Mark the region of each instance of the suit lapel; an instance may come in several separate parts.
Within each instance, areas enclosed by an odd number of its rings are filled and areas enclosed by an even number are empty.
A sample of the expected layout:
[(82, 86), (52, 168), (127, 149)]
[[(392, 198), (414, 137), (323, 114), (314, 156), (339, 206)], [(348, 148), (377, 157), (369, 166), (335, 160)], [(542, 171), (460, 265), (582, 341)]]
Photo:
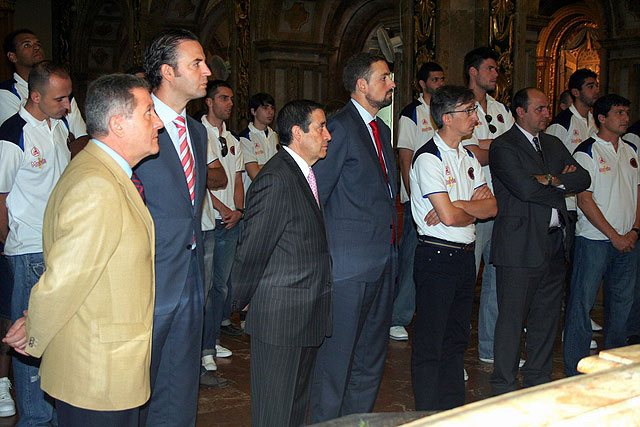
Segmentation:
[[(544, 160), (536, 150), (526, 136), (514, 125), (513, 130), (517, 135), (516, 139), (518, 144), (520, 144), (524, 151), (533, 159), (534, 159), (537, 164), (544, 166)], [(543, 155), (544, 157), (544, 150)]]
[(173, 143), (166, 129), (160, 129), (158, 141), (160, 151), (166, 158), (167, 173), (170, 173), (172, 177), (171, 182), (178, 186), (183, 197), (188, 200), (190, 205), (190, 199), (184, 171), (181, 164), (180, 159)]
[(313, 211), (321, 222), (323, 218), (321, 210), (315, 198), (307, 180), (294, 159), (286, 150), (282, 149), (276, 155), (281, 156), (282, 160), (289, 168), (294, 176), (299, 186), (302, 187), (302, 192), (309, 203), (313, 206)]

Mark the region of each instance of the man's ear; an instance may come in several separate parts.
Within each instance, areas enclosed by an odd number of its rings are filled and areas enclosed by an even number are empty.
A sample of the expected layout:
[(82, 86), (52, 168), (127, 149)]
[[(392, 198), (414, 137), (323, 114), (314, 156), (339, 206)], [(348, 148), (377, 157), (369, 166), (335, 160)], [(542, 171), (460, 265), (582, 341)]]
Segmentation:
[(420, 87), (422, 90), (422, 92), (425, 92), (426, 90), (426, 82), (422, 80), (419, 80), (418, 83)]
[(109, 118), (109, 129), (110, 133), (119, 136), (117, 137), (121, 137), (124, 135), (123, 122), (122, 124), (124, 117), (121, 115), (114, 115)]
[(33, 103), (39, 104), (41, 101), (41, 94), (39, 91), (35, 91), (35, 90), (29, 93), (29, 97)]
[(299, 125), (294, 125), (291, 130), (292, 135), (292, 139), (295, 141), (297, 141), (301, 139), (303, 132)]
[(368, 90), (368, 84), (366, 80), (367, 79), (361, 78), (357, 80), (356, 85), (356, 91), (358, 91), (364, 94), (366, 94)]
[(469, 67), (469, 72), (468, 70), (469, 77), (477, 77), (478, 71), (478, 69), (472, 66), (473, 67)]
[(160, 73), (162, 77), (171, 82), (174, 80), (175, 76), (175, 71), (171, 65), (167, 64), (162, 64), (160, 69)]
[(578, 89), (574, 88), (572, 90), (571, 88), (571, 93), (575, 99), (579, 98), (580, 94), (580, 91)]
[(210, 109), (213, 105), (213, 100), (211, 98), (207, 97), (203, 98), (205, 99), (205, 103)]
[(523, 117), (526, 112), (522, 107), (517, 107), (516, 109), (516, 113), (518, 117)]
[(9, 52), (6, 54), (8, 59), (11, 63), (15, 63), (17, 62), (17, 58), (15, 53), (13, 52)]

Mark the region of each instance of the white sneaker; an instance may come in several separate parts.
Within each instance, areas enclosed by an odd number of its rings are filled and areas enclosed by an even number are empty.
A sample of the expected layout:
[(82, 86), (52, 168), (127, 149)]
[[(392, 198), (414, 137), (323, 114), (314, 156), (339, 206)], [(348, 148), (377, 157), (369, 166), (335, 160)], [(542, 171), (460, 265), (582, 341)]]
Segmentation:
[(592, 331), (601, 331), (603, 329), (602, 326), (597, 323), (592, 319), (591, 320), (591, 325)]
[(464, 381), (468, 381), (469, 377), (467, 372), (465, 368), (464, 370)]
[(213, 371), (217, 370), (217, 366), (215, 362), (214, 357), (211, 355), (207, 355), (202, 357), (202, 366), (208, 371)]
[(396, 340), (401, 341), (408, 340), (408, 333), (405, 328), (406, 327), (400, 326), (394, 326), (390, 327), (390, 338)]
[(590, 349), (597, 349), (598, 347), (596, 341), (592, 339), (590, 343)]
[(228, 357), (232, 355), (232, 351), (220, 345), (216, 344), (216, 357), (222, 357), (220, 358)]
[[(482, 362), (492, 364), (494, 363), (494, 359), (492, 358), (487, 358), (479, 357), (479, 360)], [(519, 368), (520, 368), (524, 365), (526, 361), (523, 359), (519, 359)]]
[(0, 417), (8, 417), (12, 416), (16, 414), (15, 405), (10, 393), (11, 383), (7, 377), (2, 377), (4, 378), (0, 378)]

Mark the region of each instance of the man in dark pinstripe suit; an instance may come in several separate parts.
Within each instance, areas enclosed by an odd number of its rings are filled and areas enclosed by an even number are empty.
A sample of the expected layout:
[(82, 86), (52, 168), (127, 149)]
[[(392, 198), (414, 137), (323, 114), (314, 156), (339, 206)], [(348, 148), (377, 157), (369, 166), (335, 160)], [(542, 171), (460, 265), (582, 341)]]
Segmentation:
[(233, 266), (231, 278), (234, 294), (234, 306), (239, 309), (249, 304), (245, 330), (251, 337), (251, 413), (253, 426), (298, 426), (305, 423), (308, 406), (311, 376), (318, 347), (331, 332), (330, 312), (331, 304), (331, 262), (323, 214), (319, 203), (316, 180), (311, 166), (319, 159), (325, 157), (330, 136), (326, 126), (325, 113), (320, 105), (312, 101), (292, 101), (283, 107), (278, 116), (277, 128), (283, 148), (261, 169), (248, 190), (244, 229)]

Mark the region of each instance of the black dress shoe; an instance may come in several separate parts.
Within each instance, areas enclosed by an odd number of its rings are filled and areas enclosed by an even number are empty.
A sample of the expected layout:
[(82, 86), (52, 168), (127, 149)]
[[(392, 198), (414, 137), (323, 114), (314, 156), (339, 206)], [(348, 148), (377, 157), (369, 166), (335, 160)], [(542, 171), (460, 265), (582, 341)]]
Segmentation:
[(640, 344), (640, 335), (632, 335), (627, 337), (627, 344), (630, 345)]
[(200, 377), (199, 383), (202, 386), (213, 389), (219, 389), (228, 387), (230, 381), (214, 374), (214, 371), (205, 371)]
[(228, 325), (222, 325), (220, 329), (221, 333), (231, 336), (240, 336), (243, 334), (243, 330), (234, 326), (235, 325), (232, 324)]

